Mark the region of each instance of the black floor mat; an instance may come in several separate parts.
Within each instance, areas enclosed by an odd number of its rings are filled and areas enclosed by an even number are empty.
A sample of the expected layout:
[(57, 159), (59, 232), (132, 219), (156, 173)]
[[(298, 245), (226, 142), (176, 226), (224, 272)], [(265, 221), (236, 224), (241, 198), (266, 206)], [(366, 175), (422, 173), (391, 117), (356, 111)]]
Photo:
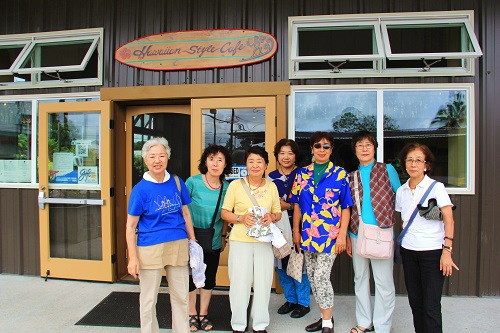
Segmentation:
[[(74, 325), (99, 326), (128, 327), (140, 327), (139, 306), (139, 293), (133, 292), (112, 292)], [(228, 295), (213, 295), (211, 299), (209, 310), (209, 318), (214, 326), (214, 330), (221, 331), (232, 331), (230, 323), (231, 313)], [(166, 328), (170, 329), (172, 325), (171, 314), (170, 301), (168, 293), (160, 293), (158, 296), (157, 309), (157, 315), (160, 328)]]

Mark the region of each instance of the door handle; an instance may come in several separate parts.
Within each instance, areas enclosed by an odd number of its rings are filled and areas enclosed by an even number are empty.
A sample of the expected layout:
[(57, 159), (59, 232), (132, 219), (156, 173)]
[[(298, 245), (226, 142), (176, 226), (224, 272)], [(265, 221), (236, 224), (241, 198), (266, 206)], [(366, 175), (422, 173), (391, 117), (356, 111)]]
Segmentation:
[(39, 192), (38, 200), (38, 204), (40, 209), (44, 209), (45, 208), (45, 204), (50, 203), (72, 204), (77, 205), (104, 205), (104, 200), (96, 199), (89, 199), (67, 198), (46, 198), (45, 196), (45, 192)]

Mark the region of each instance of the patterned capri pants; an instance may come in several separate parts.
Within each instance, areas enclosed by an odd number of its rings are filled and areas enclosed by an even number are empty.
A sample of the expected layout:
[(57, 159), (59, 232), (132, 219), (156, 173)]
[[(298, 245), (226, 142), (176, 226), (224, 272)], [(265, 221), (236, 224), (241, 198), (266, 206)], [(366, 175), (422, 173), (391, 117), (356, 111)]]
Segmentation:
[(306, 267), (312, 291), (316, 301), (321, 309), (329, 309), (334, 307), (334, 290), (330, 278), (333, 264), (336, 257), (336, 253), (321, 253), (304, 251)]

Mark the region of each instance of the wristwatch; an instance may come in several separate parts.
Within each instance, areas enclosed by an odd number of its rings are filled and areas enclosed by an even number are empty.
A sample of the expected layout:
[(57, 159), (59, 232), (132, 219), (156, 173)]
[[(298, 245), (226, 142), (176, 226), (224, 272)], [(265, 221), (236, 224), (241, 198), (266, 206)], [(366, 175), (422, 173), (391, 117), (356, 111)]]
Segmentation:
[(239, 223), (240, 221), (240, 219), (241, 215), (237, 215), (236, 222)]
[(445, 249), (449, 251), (450, 252), (452, 252), (453, 247), (451, 246), (447, 246), (443, 244), (442, 247), (442, 249)]

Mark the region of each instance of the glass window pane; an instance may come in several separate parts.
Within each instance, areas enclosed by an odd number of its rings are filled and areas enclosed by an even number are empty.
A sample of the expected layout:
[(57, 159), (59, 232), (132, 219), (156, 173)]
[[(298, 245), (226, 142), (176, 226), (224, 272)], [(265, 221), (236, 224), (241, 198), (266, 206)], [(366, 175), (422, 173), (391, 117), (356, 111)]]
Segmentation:
[(99, 171), (100, 117), (99, 113), (54, 113), (49, 115), (49, 137), (48, 141), (49, 161), (49, 182), (61, 184), (80, 184), (99, 185)]
[(250, 146), (259, 145), (265, 148), (265, 108), (247, 108), (225, 109), (220, 109), (203, 109), (202, 112), (203, 121), (202, 125), (203, 135), (203, 146), (204, 148), (211, 144), (215, 144), (227, 147), (232, 155), (233, 165), (233, 173), (228, 179), (238, 178), (246, 172), (245, 162), (244, 158), (245, 152)]
[(335, 28), (331, 27), (315, 28), (300, 28), (298, 31), (298, 56), (337, 55), (374, 54), (376, 47), (373, 43), (374, 39), (374, 26), (364, 27), (365, 28), (345, 27)]
[[(51, 203), (49, 207), (50, 221), (49, 225), (50, 239), (50, 257), (55, 258), (82, 259), (83, 260), (102, 260), (102, 239), (101, 206), (60, 204)], [(101, 199), (100, 191), (64, 190), (50, 190), (50, 198), (62, 198)]]
[(32, 101), (5, 101), (0, 103), (0, 183), (31, 183), (31, 166), (32, 132), (31, 128), (32, 118)]
[(16, 45), (0, 46), (0, 70), (8, 70), (13, 64), (25, 46), (25, 44), (19, 44), (21, 45)]
[(377, 117), (377, 93), (373, 91), (310, 91), (295, 93), (295, 139), (301, 149), (300, 166), (311, 162), (311, 153), (308, 140), (311, 134), (317, 131), (333, 132), (335, 141), (333, 155), (335, 162), (343, 166), (350, 171), (357, 167), (357, 162), (350, 146), (350, 141), (354, 132), (363, 129), (376, 132)]
[(467, 92), (463, 90), (446, 90), (406, 91), (384, 91), (384, 116), (389, 117), (394, 121), (396, 128), (384, 130), (384, 161), (391, 163), (396, 166), (401, 175), (402, 180), (406, 180), (407, 176), (403, 174), (403, 167), (398, 159), (398, 153), (407, 142), (416, 141), (426, 144), (436, 157), (436, 162), (433, 168), (432, 177), (442, 182), (448, 187), (467, 188), (467, 125), (468, 109)]

